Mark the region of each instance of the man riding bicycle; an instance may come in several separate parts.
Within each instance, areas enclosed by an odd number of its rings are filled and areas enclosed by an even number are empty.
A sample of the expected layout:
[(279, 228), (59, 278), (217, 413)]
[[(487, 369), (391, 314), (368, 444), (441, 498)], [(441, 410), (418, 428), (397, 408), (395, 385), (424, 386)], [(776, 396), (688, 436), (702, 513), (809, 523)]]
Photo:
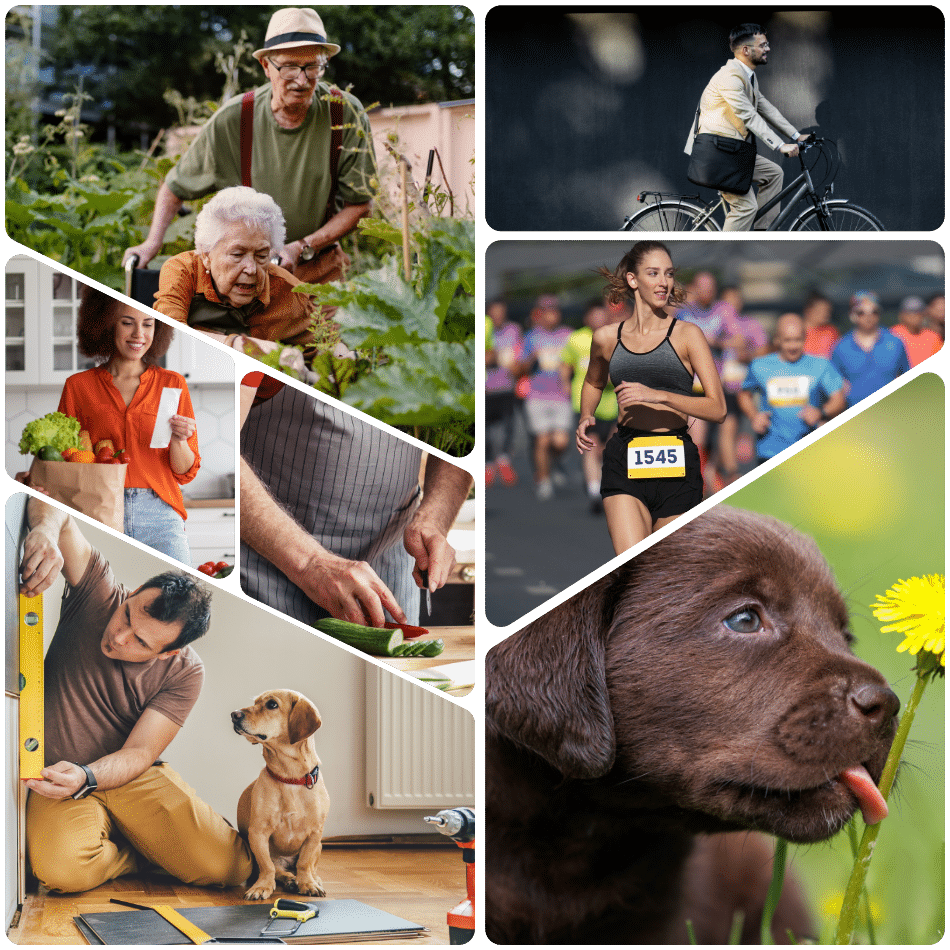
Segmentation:
[[(709, 81), (700, 99), (699, 132), (742, 139), (754, 134), (771, 148), (791, 157), (798, 156), (798, 142), (804, 142), (810, 135), (799, 133), (759, 91), (755, 71), (758, 66), (766, 63), (770, 48), (762, 27), (757, 24), (745, 23), (732, 30), (729, 40), (734, 56)], [(753, 176), (755, 190), (743, 195), (720, 192), (729, 209), (722, 230), (729, 231), (751, 230), (758, 209), (782, 191), (783, 175), (781, 166), (757, 154)], [(757, 221), (757, 229), (766, 230), (781, 210), (777, 205)], [(691, 154), (696, 128), (691, 129), (685, 151)], [(784, 145), (776, 132), (780, 132), (796, 142)]]

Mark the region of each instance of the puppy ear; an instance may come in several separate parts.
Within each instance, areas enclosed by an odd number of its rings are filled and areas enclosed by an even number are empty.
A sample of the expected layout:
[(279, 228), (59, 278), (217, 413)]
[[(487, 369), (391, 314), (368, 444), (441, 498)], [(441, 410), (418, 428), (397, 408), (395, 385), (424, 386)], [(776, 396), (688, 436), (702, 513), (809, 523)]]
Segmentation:
[(321, 724), (321, 719), (317, 709), (306, 697), (299, 696), (292, 707), (288, 720), (289, 741), (293, 744), (304, 740), (315, 733)]
[(490, 722), (502, 736), (544, 758), (567, 778), (597, 778), (607, 773), (613, 765), (615, 750), (613, 719), (607, 694), (605, 670), (605, 646), (611, 623), (615, 575), (608, 576), (493, 648), (486, 657), (486, 712)]

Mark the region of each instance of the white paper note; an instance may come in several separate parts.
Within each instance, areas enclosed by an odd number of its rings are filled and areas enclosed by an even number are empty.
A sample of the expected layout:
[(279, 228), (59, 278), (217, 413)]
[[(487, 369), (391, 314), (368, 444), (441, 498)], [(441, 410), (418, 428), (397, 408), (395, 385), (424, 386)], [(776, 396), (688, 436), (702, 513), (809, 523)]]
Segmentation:
[(169, 446), (171, 437), (170, 418), (178, 413), (178, 407), (182, 393), (182, 389), (172, 388), (163, 388), (154, 429), (152, 434), (150, 448), (165, 448)]

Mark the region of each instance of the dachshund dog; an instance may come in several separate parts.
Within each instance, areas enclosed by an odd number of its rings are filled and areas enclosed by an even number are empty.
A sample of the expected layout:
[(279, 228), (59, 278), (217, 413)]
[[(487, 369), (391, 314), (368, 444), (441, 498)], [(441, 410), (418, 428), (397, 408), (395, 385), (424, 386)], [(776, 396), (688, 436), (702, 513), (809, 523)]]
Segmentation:
[[(851, 653), (846, 604), (813, 540), (766, 516), (720, 506), (705, 513), (491, 650), (486, 661), (486, 908), (488, 935), (495, 943), (687, 943), (687, 921), (700, 943), (725, 943), (739, 912), (744, 942), (757, 942), (773, 850), (758, 830), (800, 843), (820, 841), (838, 833), (859, 806), (868, 824), (881, 820), (887, 808), (876, 786), (895, 732), (899, 701), (880, 674)], [(805, 904), (794, 882), (788, 880), (772, 926), (777, 941), (813, 935)]]
[(237, 813), (239, 831), (246, 836), (258, 866), (259, 877), (244, 895), (247, 900), (268, 900), (278, 884), (286, 890), (319, 897), (326, 893), (316, 871), (322, 848), (322, 833), (329, 807), (329, 799), (312, 737), (321, 724), (319, 712), (309, 699), (292, 690), (274, 690), (258, 695), (250, 706), (230, 713), (234, 731), (252, 743), (262, 745), (265, 766), (258, 777), (240, 796)]

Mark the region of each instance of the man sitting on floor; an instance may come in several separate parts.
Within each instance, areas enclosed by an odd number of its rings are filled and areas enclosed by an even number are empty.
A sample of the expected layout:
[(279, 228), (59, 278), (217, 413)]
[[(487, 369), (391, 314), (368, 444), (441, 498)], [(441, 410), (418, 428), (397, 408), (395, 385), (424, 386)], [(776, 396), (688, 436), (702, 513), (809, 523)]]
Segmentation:
[(66, 584), (59, 623), (45, 658), (45, 763), (41, 779), (28, 779), (27, 847), (34, 874), (51, 890), (70, 892), (89, 890), (109, 880), (156, 865), (188, 884), (231, 886), (241, 884), (251, 873), (250, 853), (237, 831), (215, 812), (159, 757), (181, 728), (198, 697), (204, 678), (203, 664), (189, 644), (209, 629), (211, 593), (185, 573), (172, 570), (151, 578), (133, 592), (117, 582), (107, 561), (85, 540), (73, 518), (34, 497), (28, 504), (29, 532), (23, 545), (20, 592), (32, 597), (48, 588), (62, 572)]

